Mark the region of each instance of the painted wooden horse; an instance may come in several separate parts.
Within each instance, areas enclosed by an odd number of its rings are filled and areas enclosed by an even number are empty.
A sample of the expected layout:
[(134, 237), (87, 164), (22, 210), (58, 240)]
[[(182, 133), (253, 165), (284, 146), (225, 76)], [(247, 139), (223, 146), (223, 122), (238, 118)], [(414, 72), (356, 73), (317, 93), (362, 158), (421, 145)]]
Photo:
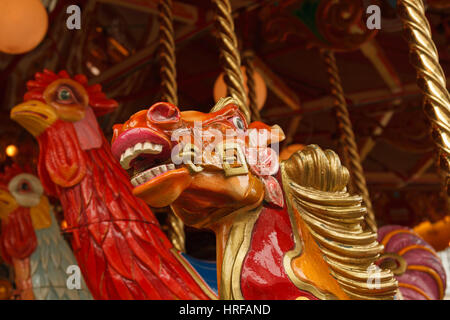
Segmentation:
[[(138, 195), (155, 207), (169, 205), (190, 225), (214, 229), (218, 236), (218, 273), (221, 298), (316, 299), (354, 298), (373, 299), (392, 298), (396, 290), (396, 283), (390, 272), (371, 272), (382, 247), (377, 243), (373, 234), (362, 232), (359, 224), (365, 212), (359, 197), (351, 197), (345, 191), (348, 173), (334, 153), (311, 146), (279, 166), (275, 154), (265, 145), (282, 140), (282, 133), (261, 123), (252, 123), (248, 127), (233, 101), (225, 100), (216, 106), (211, 114), (195, 112), (181, 112), (172, 105), (160, 103), (135, 115), (124, 125), (115, 127), (113, 155), (132, 176), (131, 185), (114, 159), (94, 117), (109, 112), (118, 105), (106, 98), (99, 86), (89, 86), (84, 76), (69, 77), (68, 73), (44, 71), (29, 82), (25, 102), (12, 110), (12, 117), (38, 138), (41, 150), (39, 165), (40, 177), (46, 190), (60, 198), (68, 225), (66, 232), (72, 232), (75, 253), (94, 297), (100, 299), (215, 299), (215, 294), (192, 266), (189, 259), (173, 249), (150, 210), (132, 195)], [(244, 137), (221, 146), (231, 151), (230, 158), (239, 160), (237, 165), (220, 160), (220, 153), (204, 152), (200, 165), (195, 162), (200, 147), (213, 145), (214, 134), (227, 130), (243, 133)], [(257, 140), (255, 152), (242, 151), (247, 144), (255, 146), (255, 137), (245, 136), (252, 129), (258, 129), (266, 141)], [(202, 137), (200, 145), (189, 143), (190, 137), (196, 134)], [(184, 163), (171, 162), (181, 153)]]
[(311, 145), (279, 164), (277, 153), (268, 145), (280, 142), (285, 137), (278, 126), (270, 127), (260, 122), (247, 123), (232, 98), (220, 100), (210, 113), (191, 111), (180, 112), (178, 108), (168, 103), (158, 103), (135, 114), (125, 123), (114, 127), (112, 152), (123, 168), (129, 171), (134, 194), (143, 199), (152, 207), (163, 207), (169, 205), (185, 224), (200, 228), (210, 228), (216, 233), (219, 298), (224, 299), (393, 299), (397, 290), (397, 282), (390, 271), (377, 269), (374, 263), (379, 257), (384, 247), (377, 242), (377, 233), (362, 230), (361, 226), (366, 210), (361, 204), (361, 197), (349, 195), (345, 190), (350, 175), (334, 152)]

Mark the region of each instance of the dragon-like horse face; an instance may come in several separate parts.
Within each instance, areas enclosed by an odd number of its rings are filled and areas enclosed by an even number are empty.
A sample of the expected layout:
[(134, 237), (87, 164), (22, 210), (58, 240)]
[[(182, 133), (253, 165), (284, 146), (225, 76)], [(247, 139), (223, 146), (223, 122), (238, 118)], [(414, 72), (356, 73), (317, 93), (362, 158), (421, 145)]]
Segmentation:
[(191, 111), (182, 112), (174, 105), (163, 102), (156, 103), (148, 109), (140, 111), (130, 117), (128, 121), (121, 125), (115, 125), (111, 151), (129, 173), (134, 187), (133, 193), (144, 200), (152, 207), (162, 207), (170, 205), (186, 224), (198, 227), (209, 227), (231, 213), (256, 207), (264, 200), (282, 207), (283, 199), (281, 189), (273, 175), (277, 173), (279, 168), (278, 155), (269, 145), (279, 142), (284, 139), (284, 134), (278, 126), (271, 127), (260, 122), (254, 122), (248, 125), (238, 107), (231, 98), (220, 100), (210, 113)]
[(248, 123), (231, 97), (219, 101), (210, 113), (190, 111), (181, 112), (173, 105), (161, 102), (135, 114), (125, 123), (114, 127), (112, 151), (123, 167), (129, 171), (135, 195), (143, 199), (152, 207), (170, 206), (185, 224), (200, 228), (205, 226), (216, 233), (219, 295), (221, 299), (316, 299), (381, 298), (392, 299), (398, 287), (391, 272), (380, 272), (380, 288), (373, 291), (369, 285), (372, 274), (370, 273), (383, 248), (376, 240), (376, 233), (363, 231), (361, 223), (367, 210), (361, 204), (361, 197), (349, 194), (346, 190), (349, 174), (335, 153), (312, 144), (279, 164), (276, 146), (284, 137), (281, 129), (256, 122)]

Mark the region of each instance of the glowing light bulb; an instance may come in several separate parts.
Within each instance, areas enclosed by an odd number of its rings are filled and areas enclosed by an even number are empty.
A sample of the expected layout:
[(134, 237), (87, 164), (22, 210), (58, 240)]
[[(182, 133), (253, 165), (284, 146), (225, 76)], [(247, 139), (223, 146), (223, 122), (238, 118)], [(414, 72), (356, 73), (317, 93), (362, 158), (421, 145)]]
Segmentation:
[(0, 0), (0, 51), (10, 54), (21, 54), (33, 50), (44, 38), (48, 28), (48, 16), (45, 8), (40, 0)]
[(18, 148), (14, 145), (8, 145), (5, 150), (6, 154), (10, 157), (15, 157), (18, 153)]

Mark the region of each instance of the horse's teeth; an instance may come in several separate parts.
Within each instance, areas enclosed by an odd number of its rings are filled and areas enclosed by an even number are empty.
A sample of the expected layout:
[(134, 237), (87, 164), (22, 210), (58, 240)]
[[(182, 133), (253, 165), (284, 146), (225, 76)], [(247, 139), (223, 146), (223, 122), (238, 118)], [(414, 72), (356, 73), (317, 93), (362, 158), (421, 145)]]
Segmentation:
[(127, 149), (126, 150), (124, 154), (124, 157), (127, 158), (133, 156), (133, 149), (135, 148), (131, 148), (131, 147)]
[(136, 187), (146, 182), (159, 175), (168, 171), (176, 169), (174, 164), (168, 164), (166, 165), (161, 165), (147, 170), (139, 174), (130, 180), (132, 184), (135, 188)]
[(133, 148), (128, 148), (122, 155), (120, 161), (121, 166), (126, 170), (130, 168), (130, 163), (134, 156)]
[(164, 145), (159, 144), (155, 144), (148, 142), (141, 143), (140, 141), (140, 143), (136, 143), (134, 146), (129, 148), (123, 153), (122, 154), (120, 158), (120, 163), (122, 167), (126, 170), (130, 169), (130, 164), (132, 160), (139, 156), (141, 154), (157, 154), (161, 153), (163, 146)]
[(152, 178), (153, 178), (153, 173), (152, 175), (151, 171), (147, 171), (149, 172), (144, 172), (142, 176), (144, 178), (144, 182)]
[(154, 144), (149, 142), (145, 142), (142, 146), (142, 153), (151, 154), (157, 154), (161, 152), (163, 146), (159, 144)]
[(135, 152), (143, 149), (143, 145), (142, 143), (138, 143), (134, 145), (133, 150)]
[(143, 148), (144, 150), (148, 150), (152, 149), (152, 143), (148, 142), (146, 142), (143, 144)]

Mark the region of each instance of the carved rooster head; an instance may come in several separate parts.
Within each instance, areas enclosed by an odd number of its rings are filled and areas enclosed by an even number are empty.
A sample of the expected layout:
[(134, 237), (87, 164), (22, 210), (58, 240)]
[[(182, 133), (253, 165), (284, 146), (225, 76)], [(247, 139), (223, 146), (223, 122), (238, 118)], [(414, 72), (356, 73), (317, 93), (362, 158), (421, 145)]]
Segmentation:
[(8, 262), (11, 262), (11, 257), (22, 259), (28, 257), (34, 250), (36, 246), (36, 236), (34, 230), (45, 228), (51, 226), (51, 218), (49, 214), (50, 207), (48, 199), (43, 192), (43, 187), (40, 181), (32, 172), (29, 168), (22, 168), (15, 164), (6, 168), (4, 173), (0, 174), (0, 217), (2, 224), (0, 239), (0, 246), (3, 258)]
[(85, 151), (101, 148), (104, 142), (104, 137), (98, 125), (96, 117), (113, 111), (118, 105), (116, 101), (107, 98), (103, 92), (100, 85), (88, 85), (87, 78), (83, 75), (77, 75), (72, 78), (66, 71), (62, 71), (57, 74), (45, 69), (42, 73), (36, 73), (35, 79), (27, 82), (28, 90), (24, 97), (24, 102), (14, 107), (11, 111), (11, 118), (16, 121), (37, 138), (40, 148), (39, 169), (39, 175), (48, 194), (55, 194), (54, 184), (64, 187), (70, 187), (80, 182), (85, 175), (86, 168)]

